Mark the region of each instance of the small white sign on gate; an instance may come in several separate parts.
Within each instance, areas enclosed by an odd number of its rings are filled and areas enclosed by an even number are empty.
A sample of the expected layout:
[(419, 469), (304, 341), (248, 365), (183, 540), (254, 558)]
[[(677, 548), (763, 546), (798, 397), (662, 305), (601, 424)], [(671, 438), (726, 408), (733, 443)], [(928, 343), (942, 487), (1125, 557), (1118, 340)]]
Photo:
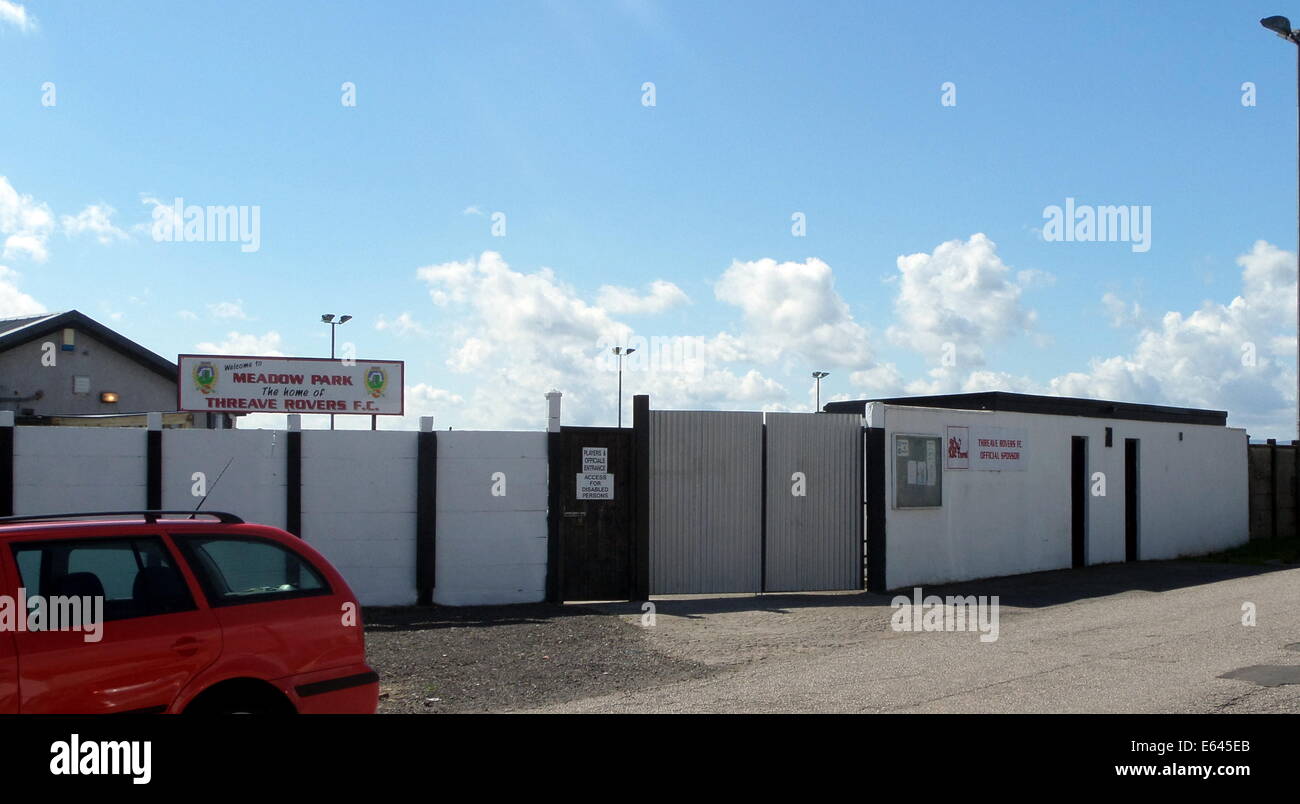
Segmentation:
[(582, 470), (584, 474), (599, 473), (605, 473), (608, 469), (608, 448), (596, 447), (586, 447), (582, 449)]
[(577, 491), (576, 500), (614, 500), (614, 475), (606, 473), (578, 473), (577, 478)]

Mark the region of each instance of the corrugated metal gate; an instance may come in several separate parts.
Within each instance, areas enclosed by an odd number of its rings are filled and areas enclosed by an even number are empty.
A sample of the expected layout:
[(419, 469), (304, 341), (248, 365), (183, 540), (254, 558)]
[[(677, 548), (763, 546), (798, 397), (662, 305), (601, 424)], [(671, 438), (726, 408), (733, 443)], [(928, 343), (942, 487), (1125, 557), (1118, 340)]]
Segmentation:
[(862, 429), (857, 415), (815, 414), (768, 414), (766, 428), (762, 413), (734, 412), (649, 411), (649, 590), (651, 594), (698, 594), (855, 589), (862, 588), (863, 532)]
[(843, 414), (768, 413), (766, 417), (765, 592), (860, 589), (863, 579), (862, 430), (860, 416)]
[(762, 580), (762, 414), (746, 412), (650, 411), (649, 490), (650, 594), (759, 592)]

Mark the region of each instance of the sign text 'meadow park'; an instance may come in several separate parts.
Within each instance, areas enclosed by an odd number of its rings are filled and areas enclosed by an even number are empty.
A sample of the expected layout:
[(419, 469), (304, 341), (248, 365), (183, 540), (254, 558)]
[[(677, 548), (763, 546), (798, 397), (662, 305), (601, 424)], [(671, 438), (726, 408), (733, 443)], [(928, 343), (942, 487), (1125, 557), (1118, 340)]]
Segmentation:
[(404, 366), (403, 361), (347, 359), (194, 355), (178, 355), (178, 409), (189, 411), (359, 414), (372, 415), (402, 415), (404, 411)]

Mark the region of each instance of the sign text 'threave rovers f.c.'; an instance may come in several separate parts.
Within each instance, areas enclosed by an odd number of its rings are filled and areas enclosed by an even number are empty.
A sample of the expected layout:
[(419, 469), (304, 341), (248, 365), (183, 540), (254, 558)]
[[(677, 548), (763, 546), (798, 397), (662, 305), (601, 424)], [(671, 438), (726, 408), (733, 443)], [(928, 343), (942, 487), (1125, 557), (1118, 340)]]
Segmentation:
[(404, 411), (404, 364), (400, 361), (348, 359), (194, 355), (179, 355), (178, 409), (187, 411), (355, 414), (378, 415), (402, 415)]

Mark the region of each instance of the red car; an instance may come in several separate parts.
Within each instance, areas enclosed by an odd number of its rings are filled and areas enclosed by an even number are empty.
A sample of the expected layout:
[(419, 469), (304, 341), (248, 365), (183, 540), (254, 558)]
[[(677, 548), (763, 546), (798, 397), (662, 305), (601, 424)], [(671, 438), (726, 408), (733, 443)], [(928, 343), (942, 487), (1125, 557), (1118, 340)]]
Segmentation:
[(378, 696), (378, 676), (366, 663), (359, 603), (340, 574), (310, 545), (278, 528), (252, 524), (228, 513), (145, 511), (0, 518), (0, 714), (17, 713), (375, 713)]

